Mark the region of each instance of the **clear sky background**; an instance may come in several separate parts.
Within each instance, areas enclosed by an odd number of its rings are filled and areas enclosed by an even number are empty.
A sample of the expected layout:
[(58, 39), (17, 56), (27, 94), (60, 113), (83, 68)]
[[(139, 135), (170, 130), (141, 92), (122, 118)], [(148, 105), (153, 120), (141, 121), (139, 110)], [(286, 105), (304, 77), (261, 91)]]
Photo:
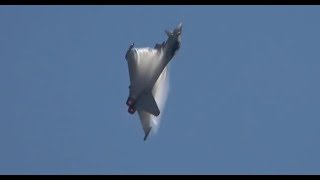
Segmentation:
[[(320, 6), (0, 6), (0, 174), (320, 174), (320, 25)], [(170, 64), (170, 90), (161, 125), (157, 134), (143, 141), (144, 134), (137, 114), (129, 115), (125, 103), (128, 96), (129, 79), (127, 65), (124, 56), (130, 43), (135, 42), (136, 47), (151, 47), (167, 39), (164, 29), (173, 29), (181, 20), (183, 24), (182, 47)]]

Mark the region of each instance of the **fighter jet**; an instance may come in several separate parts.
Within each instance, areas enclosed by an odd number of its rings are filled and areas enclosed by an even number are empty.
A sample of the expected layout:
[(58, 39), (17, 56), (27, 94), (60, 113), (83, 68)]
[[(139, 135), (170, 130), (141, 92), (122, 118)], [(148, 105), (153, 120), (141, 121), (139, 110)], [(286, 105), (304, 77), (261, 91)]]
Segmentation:
[(130, 80), (129, 91), (129, 95), (126, 104), (128, 107), (128, 112), (133, 115), (137, 110), (145, 135), (144, 140), (146, 140), (152, 128), (151, 122), (152, 118), (159, 116), (161, 112), (158, 104), (155, 97), (158, 93), (158, 87), (162, 85), (166, 79), (167, 73), (167, 65), (175, 55), (180, 48), (181, 44), (182, 23), (181, 23), (172, 31), (164, 30), (168, 37), (167, 40), (160, 44), (157, 43), (154, 48), (147, 47), (141, 48), (135, 48), (133, 42), (129, 47), (125, 56), (128, 65)]

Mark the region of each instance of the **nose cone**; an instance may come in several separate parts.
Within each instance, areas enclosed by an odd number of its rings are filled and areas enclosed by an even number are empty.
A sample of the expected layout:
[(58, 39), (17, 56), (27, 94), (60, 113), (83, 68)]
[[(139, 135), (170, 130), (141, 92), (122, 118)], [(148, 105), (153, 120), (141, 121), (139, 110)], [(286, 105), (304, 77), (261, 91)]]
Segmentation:
[(178, 24), (180, 25), (177, 26), (178, 33), (179, 31), (181, 34), (182, 30), (182, 22)]
[(176, 29), (181, 32), (182, 30), (182, 22), (180, 22), (177, 27)]
[(174, 31), (176, 35), (180, 35), (182, 32), (182, 22), (180, 22), (177, 27), (176, 27)]

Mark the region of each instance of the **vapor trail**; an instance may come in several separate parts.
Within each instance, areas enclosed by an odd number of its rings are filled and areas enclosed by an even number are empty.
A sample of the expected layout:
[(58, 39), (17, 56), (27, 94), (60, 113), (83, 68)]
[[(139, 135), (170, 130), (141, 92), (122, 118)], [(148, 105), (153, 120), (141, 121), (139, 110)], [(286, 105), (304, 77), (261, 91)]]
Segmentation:
[(152, 92), (154, 96), (160, 110), (160, 115), (156, 117), (150, 114), (151, 118), (151, 119), (150, 123), (152, 127), (152, 134), (157, 133), (160, 123), (161, 119), (164, 109), (165, 105), (168, 95), (170, 86), (169, 83), (169, 67), (167, 66), (159, 77), (153, 88)]

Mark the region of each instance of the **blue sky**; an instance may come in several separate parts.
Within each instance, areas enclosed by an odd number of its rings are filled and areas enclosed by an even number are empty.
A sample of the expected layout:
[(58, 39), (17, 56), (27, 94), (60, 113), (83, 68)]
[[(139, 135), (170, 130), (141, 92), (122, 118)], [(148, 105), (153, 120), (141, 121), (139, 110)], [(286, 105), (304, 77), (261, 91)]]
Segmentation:
[[(0, 174), (320, 174), (320, 109), (320, 48), (320, 6), (0, 6)], [(174, 28), (181, 20), (183, 24), (182, 47), (170, 65), (170, 91), (159, 132), (144, 142), (142, 128), (137, 115), (128, 115), (125, 103), (127, 98), (129, 81), (127, 65), (124, 56), (130, 43), (134, 41), (137, 47), (147, 47), (166, 40), (164, 30)]]

